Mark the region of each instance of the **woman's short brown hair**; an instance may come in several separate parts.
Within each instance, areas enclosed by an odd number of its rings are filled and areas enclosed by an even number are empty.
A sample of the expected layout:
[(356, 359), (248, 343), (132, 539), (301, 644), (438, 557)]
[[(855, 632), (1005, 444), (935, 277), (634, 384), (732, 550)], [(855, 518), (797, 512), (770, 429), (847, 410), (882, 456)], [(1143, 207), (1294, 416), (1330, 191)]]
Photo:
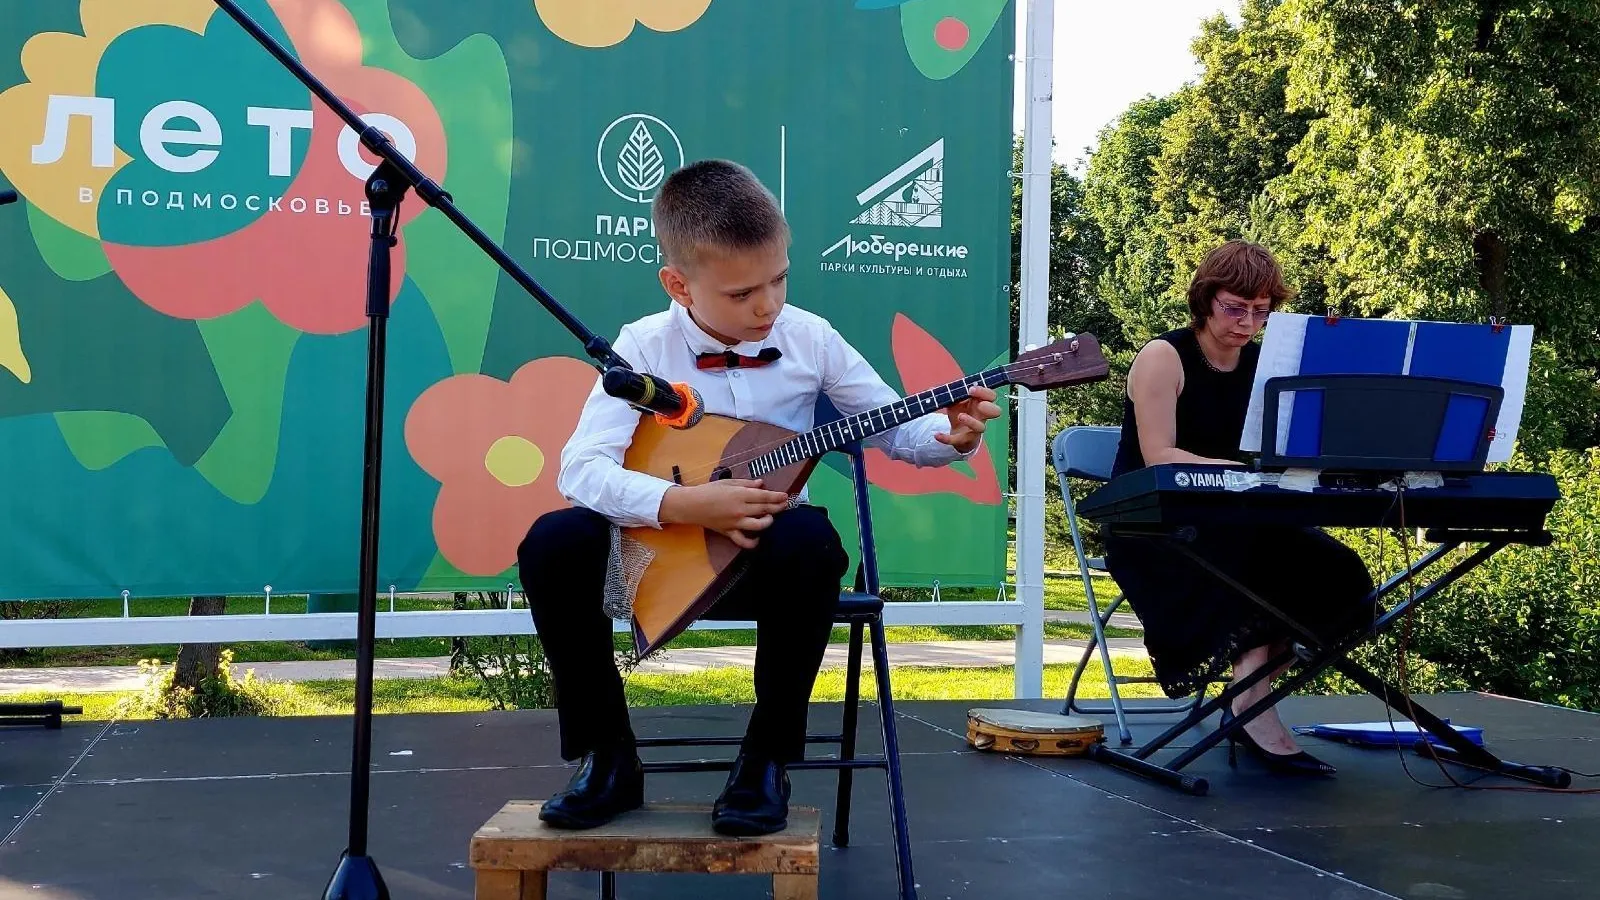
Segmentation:
[(1187, 295), (1192, 327), (1197, 327), (1212, 315), (1212, 302), (1218, 292), (1224, 290), (1249, 300), (1270, 296), (1273, 311), (1294, 294), (1285, 282), (1282, 268), (1272, 253), (1264, 246), (1235, 238), (1209, 252), (1194, 274)]

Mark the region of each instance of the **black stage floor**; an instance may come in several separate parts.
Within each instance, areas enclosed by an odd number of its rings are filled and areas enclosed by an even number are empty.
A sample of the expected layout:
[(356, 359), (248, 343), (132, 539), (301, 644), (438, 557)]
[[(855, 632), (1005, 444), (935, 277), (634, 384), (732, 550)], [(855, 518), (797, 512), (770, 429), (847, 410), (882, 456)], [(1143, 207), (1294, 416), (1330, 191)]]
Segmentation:
[[(924, 900), (973, 897), (1262, 898), (1593, 898), (1600, 890), (1600, 801), (1595, 795), (1440, 789), (1412, 781), (1394, 750), (1357, 749), (1306, 737), (1307, 748), (1340, 767), (1336, 780), (1276, 778), (1245, 758), (1231, 771), (1223, 748), (1212, 751), (1190, 768), (1212, 782), (1209, 796), (1188, 797), (1083, 759), (1015, 759), (974, 752), (964, 742), (966, 709), (984, 704), (1054, 710), (1056, 703), (907, 702), (898, 707), (917, 884)], [(350, 722), (341, 718), (278, 718), (121, 723), (71, 723), (62, 731), (0, 729), (0, 900), (109, 900), (320, 897), (346, 840)], [(552, 712), (382, 716), (375, 720), (371, 849), (394, 898), (470, 898), (474, 891), (466, 857), (470, 835), (509, 798), (543, 798), (566, 783)], [(1457, 723), (1484, 727), (1490, 748), (1513, 760), (1600, 772), (1600, 716), (1467, 693), (1430, 698), (1429, 708)], [(823, 898), (890, 900), (896, 891), (882, 772), (858, 772), (851, 846), (829, 848), (836, 772), (796, 772), (794, 802), (824, 809)], [(618, 898), (757, 898), (767, 896), (767, 880), (734, 876), (619, 876)], [(635, 722), (640, 734), (739, 732), (747, 711), (734, 707), (641, 710)], [(1289, 724), (1384, 719), (1376, 701), (1354, 698), (1290, 698), (1282, 707)], [(651, 802), (710, 802), (722, 775), (654, 775), (646, 788)], [(559, 873), (551, 878), (551, 897), (593, 897), (597, 876)], [(1407, 753), (1411, 774), (1430, 785), (1448, 784), (1434, 763)], [(863, 750), (877, 749), (876, 709), (863, 707)], [(818, 705), (812, 715), (818, 728), (838, 722), (839, 706)], [(1136, 718), (1140, 740), (1169, 718)], [(1496, 777), (1480, 785), (1523, 785)], [(1460, 781), (1473, 773), (1451, 766)]]

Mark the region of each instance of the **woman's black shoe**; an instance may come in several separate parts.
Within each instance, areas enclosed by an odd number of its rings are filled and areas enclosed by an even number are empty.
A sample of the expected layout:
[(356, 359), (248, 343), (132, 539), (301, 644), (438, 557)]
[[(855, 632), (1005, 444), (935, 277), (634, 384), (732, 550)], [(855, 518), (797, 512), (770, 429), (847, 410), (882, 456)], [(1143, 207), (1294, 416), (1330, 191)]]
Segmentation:
[[(1303, 751), (1292, 754), (1273, 753), (1260, 746), (1248, 732), (1241, 728), (1229, 734), (1229, 767), (1236, 767), (1236, 746), (1242, 744), (1271, 771), (1279, 774), (1298, 775), (1320, 775), (1331, 776), (1337, 772), (1336, 768)], [(1221, 728), (1226, 729), (1231, 726), (1235, 718), (1231, 709), (1224, 709), (1221, 719)]]
[(601, 826), (621, 813), (643, 806), (643, 776), (642, 765), (635, 751), (630, 748), (618, 751), (594, 752), (587, 755), (565, 790), (556, 794), (542, 806), (539, 818), (554, 828), (571, 829), (586, 829)]

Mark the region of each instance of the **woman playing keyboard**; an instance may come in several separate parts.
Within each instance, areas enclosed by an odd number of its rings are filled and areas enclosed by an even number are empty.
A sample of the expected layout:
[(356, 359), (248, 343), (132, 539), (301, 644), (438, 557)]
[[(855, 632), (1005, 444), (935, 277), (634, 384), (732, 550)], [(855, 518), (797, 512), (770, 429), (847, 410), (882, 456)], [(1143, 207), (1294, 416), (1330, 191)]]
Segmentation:
[[(1291, 295), (1275, 257), (1260, 245), (1235, 240), (1213, 250), (1195, 272), (1187, 295), (1191, 322), (1154, 339), (1140, 350), (1129, 373), (1121, 436), (1112, 476), (1161, 463), (1237, 465), (1246, 460), (1239, 447), (1260, 349), (1254, 339), (1273, 311)], [(1145, 644), (1163, 691), (1173, 699), (1195, 692), (1230, 667), (1236, 683), (1288, 649), (1288, 627), (1190, 560), (1158, 541), (1118, 535), (1107, 537), (1107, 566), (1143, 624)], [(1189, 549), (1319, 635), (1341, 635), (1371, 620), (1372, 579), (1354, 551), (1317, 529), (1232, 526), (1200, 528)], [(1275, 772), (1331, 776), (1335, 768), (1302, 751), (1273, 708), (1251, 720), (1235, 738)], [(1223, 723), (1269, 694), (1281, 668), (1240, 694), (1223, 714)]]

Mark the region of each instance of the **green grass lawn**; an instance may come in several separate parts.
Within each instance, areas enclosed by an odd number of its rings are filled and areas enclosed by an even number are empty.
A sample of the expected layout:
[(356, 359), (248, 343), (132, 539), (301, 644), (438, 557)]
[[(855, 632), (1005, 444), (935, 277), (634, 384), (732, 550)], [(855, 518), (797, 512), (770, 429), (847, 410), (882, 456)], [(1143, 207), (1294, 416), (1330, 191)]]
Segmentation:
[[(175, 660), (178, 645), (157, 645), (43, 648), (18, 652), (0, 651), (0, 667), (134, 665), (141, 659)], [(265, 641), (232, 644), (235, 663), (283, 661), (321, 661), (354, 658), (353, 647), (312, 648), (300, 641)], [(1009, 641), (1016, 636), (1012, 626), (908, 626), (887, 628), (886, 638), (891, 642), (974, 640)], [(451, 653), (451, 638), (379, 639), (374, 650), (379, 658), (445, 657)], [(755, 632), (747, 630), (709, 629), (688, 631), (671, 643), (668, 649), (754, 645)], [(1045, 607), (1050, 610), (1087, 610), (1087, 603), (1081, 583), (1076, 577), (1051, 577), (1046, 580)], [(49, 604), (49, 610), (59, 618), (111, 617), (122, 616), (121, 600), (109, 601), (71, 601)], [(130, 601), (130, 616), (181, 616), (187, 613), (189, 598), (157, 598)], [(1086, 623), (1046, 622), (1047, 640), (1087, 640), (1092, 632)], [(260, 614), (265, 611), (265, 599), (260, 597), (229, 597), (224, 615)], [(444, 610), (452, 607), (449, 599), (396, 598), (396, 611)], [(994, 600), (997, 594), (994, 589), (942, 588), (940, 600)], [(305, 614), (307, 600), (302, 596), (273, 597), (272, 614)], [(932, 593), (926, 589), (891, 588), (883, 591), (886, 601), (928, 601)], [(1138, 637), (1137, 630), (1108, 628), (1109, 637)], [(848, 641), (848, 628), (835, 629), (836, 642)], [(617, 635), (618, 650), (630, 647), (629, 637)], [(380, 609), (387, 610), (387, 601), (380, 601)]]

